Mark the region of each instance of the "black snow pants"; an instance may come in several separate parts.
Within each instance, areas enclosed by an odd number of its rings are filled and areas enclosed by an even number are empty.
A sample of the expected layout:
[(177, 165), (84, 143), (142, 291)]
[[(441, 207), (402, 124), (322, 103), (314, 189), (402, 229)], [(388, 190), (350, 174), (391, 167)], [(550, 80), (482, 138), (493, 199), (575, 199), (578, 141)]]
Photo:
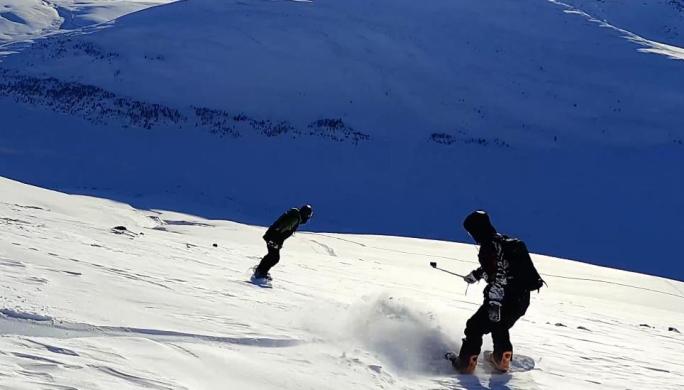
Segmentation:
[(267, 245), (268, 253), (264, 256), (255, 270), (254, 275), (257, 277), (264, 277), (268, 274), (269, 270), (279, 262), (280, 258), (280, 245)]
[(505, 352), (514, 350), (510, 341), (509, 329), (513, 327), (517, 320), (524, 315), (529, 305), (530, 296), (528, 292), (524, 292), (517, 297), (509, 300), (505, 300), (501, 307), (501, 317), (499, 322), (494, 322), (490, 321), (488, 313), (488, 305), (486, 301), (466, 323), (465, 336), (458, 356), (465, 361), (472, 355), (477, 355), (481, 352), (482, 340), (483, 335), (491, 333), (494, 347), (494, 354), (499, 355)]

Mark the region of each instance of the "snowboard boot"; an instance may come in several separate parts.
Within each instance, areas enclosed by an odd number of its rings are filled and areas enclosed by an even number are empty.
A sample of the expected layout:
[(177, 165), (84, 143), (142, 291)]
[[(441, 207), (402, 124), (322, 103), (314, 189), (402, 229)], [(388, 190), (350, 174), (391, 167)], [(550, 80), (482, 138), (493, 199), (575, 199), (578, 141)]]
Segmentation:
[(450, 352), (445, 355), (445, 359), (446, 358), (451, 361), (453, 368), (461, 374), (473, 374), (476, 368), (477, 364), (478, 355), (471, 355), (465, 358), (461, 358), (457, 355)]
[(269, 272), (264, 273), (259, 271), (259, 265), (257, 265), (251, 268), (253, 273), (251, 279), (264, 279), (269, 281), (273, 280)]
[(510, 367), (510, 363), (512, 359), (512, 351), (506, 351), (501, 353), (495, 352), (490, 355), (490, 361), (495, 368), (501, 372), (505, 372), (509, 371)]
[(272, 277), (271, 277), (270, 273), (262, 274), (258, 273), (256, 267), (251, 277), (252, 282), (268, 282), (272, 281)]

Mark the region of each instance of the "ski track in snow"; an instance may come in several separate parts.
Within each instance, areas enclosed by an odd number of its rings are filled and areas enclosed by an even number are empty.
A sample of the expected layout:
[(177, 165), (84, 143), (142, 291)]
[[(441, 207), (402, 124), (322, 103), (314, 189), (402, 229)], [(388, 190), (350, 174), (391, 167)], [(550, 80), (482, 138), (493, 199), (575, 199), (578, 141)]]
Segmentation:
[[(684, 372), (684, 337), (667, 327), (684, 328), (682, 297), (662, 294), (662, 289), (681, 289), (683, 283), (541, 256), (534, 257), (541, 272), (582, 279), (591, 274), (596, 281), (557, 279), (534, 298), (528, 313), (511, 332), (517, 353), (530, 357), (534, 369), (504, 375), (494, 374), (482, 363), (475, 376), (457, 376), (442, 356), (446, 350), (457, 350), (465, 321), (480, 303), (481, 283), (464, 296), (462, 281), (428, 267), (429, 258), (475, 259), (472, 245), (380, 236), (298, 233), (287, 242), (280, 265), (273, 269), (274, 289), (262, 289), (246, 283), (249, 268), (263, 255), (262, 228), (159, 211), (144, 211), (106, 200), (66, 195), (1, 179), (3, 236), (0, 252), (0, 389), (147, 389), (212, 389), (216, 388), (283, 389), (544, 389), (641, 388), (678, 389)], [(449, 260), (453, 272), (466, 272), (475, 265)], [(136, 235), (115, 234), (111, 228), (121, 224)], [(484, 349), (491, 350), (491, 342), (486, 338)]]

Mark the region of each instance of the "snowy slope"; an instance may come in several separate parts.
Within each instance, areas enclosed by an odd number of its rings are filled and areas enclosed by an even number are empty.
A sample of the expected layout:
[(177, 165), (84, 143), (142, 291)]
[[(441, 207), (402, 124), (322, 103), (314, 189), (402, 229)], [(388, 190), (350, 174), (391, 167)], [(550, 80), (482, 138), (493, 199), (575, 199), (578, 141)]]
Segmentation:
[(631, 41), (622, 31), (591, 22), (586, 16), (573, 14), (562, 4), (536, 0), (516, 2), (431, 1), (427, 5), (409, 0), (279, 2), (194, 0), (155, 8), (121, 18), (115, 23), (81, 34), (57, 36), (7, 59), (3, 66), (33, 75), (47, 75), (100, 87), (117, 94), (180, 109), (191, 106), (203, 107), (275, 121), (285, 121), (296, 129), (322, 118), (342, 118), (353, 127), (374, 136), (421, 134), (463, 132), (470, 137), (494, 138), (511, 145), (553, 145), (553, 137), (625, 145), (658, 145), (682, 138), (681, 129), (672, 125), (681, 99), (682, 80), (673, 76), (681, 70), (682, 63), (638, 53), (643, 46)]
[(110, 21), (124, 15), (157, 5), (169, 2), (173, 0), (52, 0), (0, 0), (0, 44), (6, 44), (10, 42), (37, 38), (46, 35)]
[[(263, 228), (169, 212), (140, 210), (108, 200), (66, 195), (1, 178), (0, 224), (2, 231), (0, 250), (0, 389), (8, 389), (374, 389), (678, 389), (682, 387), (684, 336), (667, 328), (684, 328), (684, 283), (537, 255), (534, 260), (550, 286), (534, 297), (530, 310), (511, 332), (517, 353), (534, 359), (534, 370), (494, 376), (482, 366), (474, 376), (456, 376), (440, 355), (446, 350), (458, 348), (464, 323), (480, 301), (481, 284), (464, 295), (464, 282), (428, 267), (430, 259), (458, 273), (474, 268), (476, 248), (471, 245), (405, 238), (299, 232), (287, 242), (281, 263), (273, 270), (275, 288), (266, 290), (245, 282), (250, 269), (263, 253)], [(115, 234), (110, 228), (122, 224), (129, 230), (126, 234)]]
[(564, 0), (560, 2), (570, 5), (592, 17), (650, 40), (680, 47), (684, 46), (684, 0), (653, 0), (638, 2), (626, 0), (603, 1), (599, 0)]
[[(631, 25), (622, 16), (642, 14), (642, 6), (607, 7), (603, 14), (586, 2), (433, 0), (425, 2), (402, 0), (239, 1), (191, 0), (151, 8), (105, 23), (38, 40), (32, 45), (6, 44), (0, 66), (0, 175), (74, 193), (99, 195), (144, 207), (159, 207), (211, 217), (265, 224), (284, 208), (304, 200), (316, 205), (320, 230), (389, 234), (437, 238), (453, 238), (463, 214), (478, 206), (491, 211), (500, 229), (525, 238), (541, 252), (684, 280), (684, 264), (672, 264), (673, 243), (682, 235), (677, 216), (684, 215), (683, 180), (678, 168), (684, 165), (684, 132), (679, 120), (684, 89), (677, 41), (649, 32), (647, 20)], [(646, 1), (672, 25), (678, 25), (678, 10)]]

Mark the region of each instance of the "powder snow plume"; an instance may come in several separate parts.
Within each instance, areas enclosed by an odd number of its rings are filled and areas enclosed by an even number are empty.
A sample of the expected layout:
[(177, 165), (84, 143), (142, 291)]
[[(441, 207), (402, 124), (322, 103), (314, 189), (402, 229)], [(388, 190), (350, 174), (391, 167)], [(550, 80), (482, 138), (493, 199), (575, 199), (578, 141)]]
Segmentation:
[(370, 351), (376, 354), (379, 359), (396, 370), (408, 374), (435, 373), (444, 369), (443, 358), (443, 353), (458, 347), (457, 343), (442, 329), (435, 314), (419, 304), (403, 297), (398, 297), (382, 294), (352, 307), (348, 325), (352, 336), (361, 343)]

